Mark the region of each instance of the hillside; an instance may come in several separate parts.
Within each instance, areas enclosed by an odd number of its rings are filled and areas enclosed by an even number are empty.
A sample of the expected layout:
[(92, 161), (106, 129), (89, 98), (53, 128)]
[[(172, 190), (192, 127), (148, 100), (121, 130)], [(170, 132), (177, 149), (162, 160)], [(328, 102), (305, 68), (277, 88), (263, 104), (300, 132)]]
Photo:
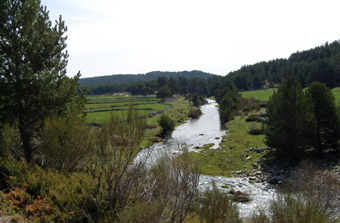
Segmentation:
[(175, 72), (171, 72), (153, 71), (155, 72), (151, 72), (144, 74), (119, 74), (115, 75), (103, 76), (87, 78), (81, 78), (79, 81), (81, 87), (93, 87), (101, 85), (120, 84), (128, 83), (143, 82), (154, 80), (157, 80), (158, 77), (163, 76), (167, 77), (168, 78), (173, 77), (173, 78), (182, 76), (187, 78), (191, 78), (195, 77), (200, 78), (208, 78), (212, 76), (213, 76), (213, 74), (207, 73), (200, 71), (189, 71)]
[(340, 41), (335, 41), (333, 42), (322, 45), (309, 50), (294, 53), (287, 59), (277, 59), (266, 62), (260, 62), (252, 65), (242, 66), (239, 70), (231, 72), (226, 76), (227, 79), (235, 83), (236, 87), (242, 90), (247, 90), (258, 89), (264, 87), (273, 86), (280, 83), (285, 78), (289, 75), (292, 74), (296, 75), (303, 87), (309, 86), (312, 82), (317, 81), (325, 83), (328, 86), (332, 88), (336, 87), (340, 85)]

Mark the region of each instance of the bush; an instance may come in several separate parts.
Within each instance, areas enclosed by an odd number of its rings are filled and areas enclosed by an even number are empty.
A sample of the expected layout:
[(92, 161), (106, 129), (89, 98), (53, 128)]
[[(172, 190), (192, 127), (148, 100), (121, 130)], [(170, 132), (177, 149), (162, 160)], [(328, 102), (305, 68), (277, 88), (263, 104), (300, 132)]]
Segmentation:
[[(303, 161), (297, 170), (295, 178), (290, 182), (289, 187), (279, 193), (276, 200), (272, 201), (271, 205), (268, 211), (268, 218), (271, 219), (264, 222), (282, 223), (291, 222), (329, 223), (335, 223), (340, 221), (340, 198), (338, 195), (340, 192), (340, 182), (334, 175), (329, 172), (321, 170), (317, 165), (309, 161)], [(253, 216), (251, 222), (258, 222), (257, 220), (264, 218), (263, 213)]]
[(245, 120), (247, 122), (253, 122), (258, 121), (259, 117), (258, 119), (258, 115), (254, 114), (252, 114), (248, 116)]
[(276, 200), (271, 203), (270, 210), (270, 214), (272, 217), (272, 222), (275, 223), (299, 222), (318, 223), (329, 223), (328, 217), (327, 217), (326, 213), (319, 209), (317, 203), (310, 200), (305, 200), (303, 196), (296, 194), (288, 194), (290, 193), (278, 196)]
[(10, 126), (9, 124), (5, 124), (0, 130), (0, 157), (6, 158), (9, 159), (20, 160), (21, 157), (23, 157), (22, 141), (21, 140), (19, 131), (16, 125), (14, 125)]
[(296, 175), (295, 179), (291, 183), (291, 190), (302, 194), (304, 199), (315, 204), (315, 206), (328, 216), (331, 219), (335, 219), (340, 220), (340, 196), (334, 196), (340, 193), (340, 182), (335, 175), (327, 171), (320, 169), (317, 165), (310, 161), (302, 161), (299, 166)]
[(239, 213), (236, 206), (233, 203), (231, 196), (223, 192), (218, 189), (214, 182), (212, 190), (208, 190), (202, 193), (201, 198), (196, 208), (196, 212), (200, 219), (200, 221), (205, 223), (212, 222), (218, 222), (235, 223), (242, 222), (239, 216)]
[(74, 173), (66, 175), (48, 170), (44, 170), (35, 165), (24, 162), (12, 162), (2, 160), (0, 163), (0, 169), (3, 170), (6, 177), (2, 176), (1, 184), (5, 184), (7, 189), (3, 196), (4, 202), (0, 202), (0, 209), (7, 214), (19, 213), (33, 222), (48, 222), (53, 221), (58, 222), (73, 221), (77, 222), (85, 218), (82, 211), (88, 209), (88, 198), (94, 188), (92, 185), (91, 179), (87, 174), (79, 173)]
[(188, 116), (189, 117), (194, 119), (198, 119), (202, 114), (202, 111), (200, 109), (196, 109), (192, 108), (193, 109), (190, 109)]
[(161, 127), (161, 129), (160, 136), (164, 138), (171, 135), (171, 134), (175, 127), (175, 124), (173, 120), (169, 117), (163, 114), (158, 121), (158, 122)]
[(67, 172), (82, 168), (85, 164), (84, 160), (86, 156), (91, 156), (94, 147), (92, 137), (93, 139), (93, 133), (91, 133), (90, 128), (85, 122), (84, 120), (76, 116), (67, 118), (55, 116), (45, 119), (45, 127), (43, 131), (42, 142), (40, 147), (41, 159), (41, 164), (46, 167), (58, 170), (62, 170)]

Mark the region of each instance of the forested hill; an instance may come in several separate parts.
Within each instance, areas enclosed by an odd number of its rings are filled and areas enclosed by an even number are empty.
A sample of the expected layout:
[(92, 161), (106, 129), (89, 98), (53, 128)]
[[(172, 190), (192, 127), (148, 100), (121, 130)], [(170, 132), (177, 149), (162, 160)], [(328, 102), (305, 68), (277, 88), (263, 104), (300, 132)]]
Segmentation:
[(267, 62), (260, 62), (253, 65), (247, 65), (236, 71), (230, 73), (225, 77), (235, 83), (235, 84), (238, 89), (245, 90), (258, 89), (264, 87), (272, 86), (279, 83), (290, 74), (296, 75), (303, 87), (309, 86), (312, 82), (317, 81), (325, 83), (329, 87), (333, 88), (340, 85), (340, 41), (335, 41), (329, 44), (327, 43), (321, 46), (308, 50), (294, 53), (287, 59), (278, 59)]
[(168, 72), (156, 71), (143, 74), (119, 74), (115, 75), (103, 76), (88, 78), (82, 78), (79, 80), (80, 86), (81, 87), (95, 88), (99, 86), (106, 86), (118, 84), (122, 85), (127, 84), (129, 84), (139, 82), (144, 82), (158, 79), (158, 77), (163, 76), (169, 78), (173, 77), (174, 78), (182, 76), (188, 78), (195, 78), (193, 77), (202, 78), (208, 78), (214, 75), (212, 74), (196, 70), (194, 71), (171, 72)]

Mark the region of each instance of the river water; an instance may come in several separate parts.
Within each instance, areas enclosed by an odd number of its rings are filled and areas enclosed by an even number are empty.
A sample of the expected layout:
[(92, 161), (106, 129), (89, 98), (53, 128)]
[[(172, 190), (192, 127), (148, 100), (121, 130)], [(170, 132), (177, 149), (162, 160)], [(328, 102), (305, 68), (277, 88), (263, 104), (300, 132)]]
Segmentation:
[[(207, 105), (200, 106), (203, 114), (199, 119), (187, 121), (184, 125), (178, 126), (172, 134), (171, 138), (160, 143), (155, 144), (148, 148), (141, 150), (135, 158), (135, 162), (145, 162), (146, 166), (151, 166), (155, 164), (157, 160), (165, 155), (174, 156), (182, 153), (184, 145), (189, 152), (193, 151), (197, 152), (194, 147), (212, 143), (214, 144), (210, 149), (217, 149), (226, 131), (221, 129), (217, 104), (214, 100), (209, 100)], [(212, 182), (214, 181), (218, 187), (227, 186), (229, 190), (240, 191), (249, 194), (251, 201), (244, 203), (238, 203), (241, 218), (242, 217), (249, 217), (259, 209), (264, 210), (268, 209), (270, 202), (275, 196), (275, 190), (272, 185), (265, 183), (249, 183), (248, 178), (238, 177), (208, 176), (206, 175), (200, 175), (199, 190), (206, 190), (212, 188)]]

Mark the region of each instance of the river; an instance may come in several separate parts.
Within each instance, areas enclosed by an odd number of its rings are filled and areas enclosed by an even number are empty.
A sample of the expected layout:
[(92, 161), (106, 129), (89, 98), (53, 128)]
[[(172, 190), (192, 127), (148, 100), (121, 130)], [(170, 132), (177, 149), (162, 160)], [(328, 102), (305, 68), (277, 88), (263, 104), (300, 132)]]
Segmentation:
[[(188, 121), (182, 125), (177, 127), (173, 133), (171, 138), (162, 142), (140, 151), (135, 159), (136, 162), (142, 161), (146, 163), (146, 166), (151, 166), (157, 162), (157, 160), (165, 154), (172, 156), (181, 154), (183, 150), (183, 145), (185, 145), (189, 152), (192, 151), (196, 151), (195, 147), (210, 143), (214, 144), (211, 149), (217, 149), (226, 131), (221, 129), (217, 104), (214, 100), (208, 100), (208, 104), (201, 106), (201, 108), (203, 115), (198, 119)], [(275, 190), (272, 185), (265, 183), (249, 183), (248, 178), (238, 177), (208, 176), (206, 175), (200, 175), (199, 190), (206, 190), (212, 188), (212, 182), (215, 181), (216, 185), (220, 188), (227, 185), (229, 190), (239, 191), (244, 192), (249, 194), (251, 201), (244, 203), (238, 203), (241, 218), (242, 217), (249, 217), (256, 211), (260, 209), (267, 210), (268, 206), (275, 195)]]

